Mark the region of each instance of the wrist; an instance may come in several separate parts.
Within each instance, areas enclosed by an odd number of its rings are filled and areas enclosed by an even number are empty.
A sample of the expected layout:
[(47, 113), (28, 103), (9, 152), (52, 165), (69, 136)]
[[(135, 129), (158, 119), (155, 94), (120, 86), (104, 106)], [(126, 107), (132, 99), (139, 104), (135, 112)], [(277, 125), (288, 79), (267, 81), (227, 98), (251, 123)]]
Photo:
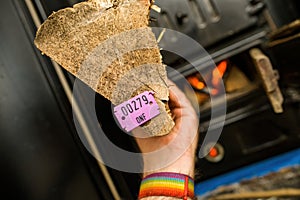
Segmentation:
[(185, 164), (175, 164), (177, 165), (173, 165), (163, 168), (153, 171), (145, 172), (143, 173), (143, 177), (145, 177), (152, 174), (156, 173), (165, 172), (170, 172), (183, 174), (191, 177), (194, 177), (194, 166), (192, 167), (193, 166), (189, 167), (183, 165)]
[[(184, 174), (193, 178), (194, 178), (195, 159), (195, 155), (194, 152), (188, 153), (190, 152), (185, 152), (183, 156), (182, 156), (174, 162), (166, 166), (159, 169), (154, 170), (145, 172), (143, 173), (143, 177), (147, 176), (154, 173), (165, 172), (172, 172), (177, 173)], [(151, 163), (144, 162), (144, 165), (148, 165), (151, 166)], [(146, 166), (145, 168), (147, 168)]]

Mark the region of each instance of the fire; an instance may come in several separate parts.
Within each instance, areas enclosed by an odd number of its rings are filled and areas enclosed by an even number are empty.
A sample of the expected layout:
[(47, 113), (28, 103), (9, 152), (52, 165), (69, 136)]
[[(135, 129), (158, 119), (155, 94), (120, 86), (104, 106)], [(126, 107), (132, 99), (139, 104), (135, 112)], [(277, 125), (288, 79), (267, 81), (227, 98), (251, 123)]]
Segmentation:
[[(220, 62), (212, 72), (209, 76), (208, 80), (212, 80), (211, 81), (213, 88), (211, 89), (211, 93), (214, 95), (218, 94), (218, 90), (219, 84), (223, 81), (222, 78), (224, 75), (226, 71), (228, 64), (229, 63), (225, 60), (221, 62)], [(206, 86), (205, 82), (199, 77), (200, 75), (201, 74), (197, 74), (187, 78), (188, 82), (192, 85), (192, 87), (198, 90), (203, 90)]]
[(213, 86), (217, 87), (222, 80), (222, 78), (227, 68), (227, 61), (223, 61), (213, 70), (212, 75), (212, 82)]
[(228, 63), (225, 59), (224, 61), (220, 62), (218, 66), (213, 70), (212, 75), (212, 84), (214, 87), (211, 92), (212, 92), (213, 95), (217, 95), (219, 91), (218, 89), (219, 85), (223, 80), (224, 79), (222, 79), (224, 75), (227, 68)]
[(187, 78), (188, 82), (192, 85), (192, 87), (196, 89), (201, 90), (205, 88), (205, 86), (204, 82), (200, 81), (198, 77), (196, 76), (191, 76)]

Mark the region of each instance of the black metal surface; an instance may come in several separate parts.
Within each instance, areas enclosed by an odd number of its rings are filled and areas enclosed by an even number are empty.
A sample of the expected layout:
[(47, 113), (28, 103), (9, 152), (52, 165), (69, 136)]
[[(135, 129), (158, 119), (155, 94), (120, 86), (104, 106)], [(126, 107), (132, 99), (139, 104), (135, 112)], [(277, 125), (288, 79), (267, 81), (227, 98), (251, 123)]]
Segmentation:
[[(83, 118), (86, 120), (86, 124), (95, 142), (104, 163), (110, 163), (112, 160), (116, 166), (120, 166), (124, 165), (124, 162), (131, 162), (132, 165), (137, 165), (141, 167), (142, 159), (136, 161), (126, 157), (120, 157), (120, 155), (114, 155), (113, 150), (107, 143), (103, 142), (103, 137), (99, 131), (103, 131), (103, 133), (109, 140), (112, 143), (117, 147), (125, 150), (131, 152), (139, 152), (133, 137), (123, 132), (116, 123), (114, 119), (111, 107), (111, 102), (106, 99), (100, 95), (94, 92), (91, 88), (84, 84), (81, 82), (76, 88), (77, 92), (75, 96), (77, 102), (79, 107), (80, 107)], [(117, 170), (107, 166), (107, 168), (121, 197), (124, 199), (136, 199), (138, 194), (139, 186), (141, 179), (140, 174), (134, 173), (129, 173)], [(81, 135), (82, 142), (85, 144), (89, 144), (85, 140), (83, 135)], [(91, 101), (92, 98), (96, 98), (95, 99), (94, 105)], [(83, 133), (77, 132), (78, 135)], [(101, 130), (99, 129), (99, 125), (101, 126)], [(108, 158), (109, 162), (106, 162)], [(95, 121), (95, 117), (97, 118)], [(83, 147), (86, 148), (87, 146)]]
[[(208, 179), (215, 176), (259, 161), (299, 147), (300, 141), (300, 126), (298, 122), (300, 114), (300, 85), (299, 78), (300, 70), (296, 55), (299, 49), (298, 39), (282, 45), (268, 49), (269, 55), (272, 55), (271, 60), (274, 65), (275, 69), (279, 70), (281, 76), (279, 83), (285, 99), (284, 104), (284, 112), (281, 114), (275, 114), (270, 105), (270, 103), (262, 87), (259, 87), (248, 94), (238, 98), (227, 101), (227, 114), (225, 124), (219, 142), (224, 148), (225, 154), (224, 159), (219, 162), (215, 163), (210, 162), (204, 158), (197, 161), (197, 168), (201, 173), (197, 180)], [(247, 76), (251, 80), (252, 84), (257, 83), (257, 73), (247, 51), (229, 58), (230, 61), (235, 63)], [(210, 117), (209, 111), (201, 112), (200, 135), (200, 147), (207, 130)]]
[[(278, 69), (281, 75), (281, 82), (284, 87), (292, 87), (299, 88), (300, 72), (299, 60), (300, 42), (300, 37), (295, 37), (294, 39), (290, 39), (290, 40), (286, 42), (267, 49), (269, 54), (271, 57), (274, 64)], [(296, 35), (300, 33), (298, 33), (293, 34)]]
[[(70, 105), (59, 107), (66, 104), (66, 97), (57, 79), (53, 74), (53, 68), (47, 68), (47, 60), (42, 60), (33, 45), (33, 36), (27, 31), (32, 30), (33, 25), (25, 9), (24, 2), (18, 1), (3, 1), (0, 8), (0, 30), (1, 34), (0, 47), (0, 89), (1, 93), (0, 102), (0, 139), (1, 166), (0, 170), (1, 182), (1, 197), (7, 199), (80, 199), (113, 199), (102, 177), (102, 190), (98, 189), (92, 176), (93, 170), (86, 164), (94, 161), (80, 146), (73, 134), (73, 126), (67, 118), (66, 114), (71, 115)], [(97, 178), (101, 179), (101, 174), (94, 173)]]
[(184, 33), (197, 40), (202, 46), (207, 47), (233, 35), (234, 35), (252, 26), (256, 25), (258, 18), (254, 15), (250, 16), (247, 11), (249, 4), (247, 0), (225, 0), (221, 1), (213, 0), (175, 0), (171, 2), (162, 0), (158, 0), (154, 2), (163, 9), (161, 14), (159, 14), (154, 12), (150, 15), (158, 20), (153, 23), (153, 26), (158, 26), (176, 30)]
[[(197, 57), (191, 58), (193, 64), (186, 62), (185, 60), (180, 63), (180, 60), (177, 56), (176, 64), (169, 60), (168, 56), (172, 57), (171, 59), (174, 59), (174, 55), (163, 51), (163, 55), (167, 56), (167, 58), (163, 57), (165, 63), (169, 66), (171, 66), (177, 70), (181, 75), (186, 76), (190, 75), (200, 69), (211, 66), (211, 59), (216, 63), (230, 57), (240, 54), (249, 49), (256, 46), (261, 45), (265, 41), (265, 37), (268, 33), (264, 30), (259, 29), (258, 31), (253, 33), (249, 35), (244, 35), (240, 37), (235, 41), (229, 42), (221, 48), (216, 49), (212, 50), (207, 53), (202, 53), (198, 52)], [(181, 77), (172, 72), (167, 75), (174, 80), (178, 80)], [(180, 45), (176, 48), (182, 48)], [(188, 48), (186, 45), (184, 48)], [(189, 55), (186, 56), (189, 57)]]
[(297, 0), (287, 0), (283, 1), (277, 0), (265, 0), (271, 15), (274, 20), (275, 24), (279, 27), (280, 27), (289, 23), (290, 23), (295, 20), (300, 18), (300, 2)]
[[(224, 159), (217, 163), (210, 162), (205, 158), (198, 160), (196, 167), (200, 173), (196, 181), (207, 179), (215, 176), (259, 161), (299, 147), (300, 141), (300, 127), (298, 122), (300, 111), (300, 102), (290, 102), (287, 100), (284, 106), (285, 111), (281, 114), (275, 114), (273, 111), (263, 90), (260, 89), (255, 91), (246, 98), (242, 99), (237, 99), (228, 106), (226, 124), (223, 129), (221, 136), (218, 142), (224, 147), (225, 154)], [(200, 144), (203, 139), (205, 132), (201, 132), (200, 135)], [(286, 93), (284, 97), (289, 98)], [(238, 112), (238, 110), (242, 110), (242, 112)], [(237, 115), (233, 113), (240, 113)]]
[[(297, 61), (298, 43), (298, 39), (292, 42), (288, 48), (286, 44), (275, 48), (274, 47), (272, 52), (273, 58), (272, 62), (276, 62), (282, 78), (280, 82), (286, 96), (285, 112), (280, 115), (275, 115), (269, 105), (269, 102), (263, 90), (259, 89), (244, 97), (228, 102), (226, 122), (219, 142), (224, 146), (225, 152), (225, 157), (220, 163), (212, 163), (204, 159), (198, 160), (197, 169), (203, 172), (201, 179), (206, 179), (217, 175), (289, 150), (294, 148), (299, 147), (299, 126), (296, 119), (299, 119), (299, 100), (291, 97), (290, 93), (295, 97), (299, 97), (299, 81), (297, 78), (299, 74), (299, 65)], [(217, 62), (227, 58), (236, 57), (244, 58), (244, 53), (253, 47), (263, 47), (266, 40), (269, 29), (260, 17), (265, 6), (261, 1), (215, 1), (220, 19), (215, 21), (211, 20), (205, 21), (208, 14), (204, 1), (179, 1), (173, 4), (165, 1), (157, 1), (157, 3), (164, 11), (160, 14), (152, 12), (152, 17), (156, 18), (152, 24), (154, 26), (160, 26), (176, 30), (182, 32), (195, 39), (206, 48), (212, 58)], [(297, 2), (293, 1), (284, 2), (274, 1), (266, 1), (267, 5), (274, 20), (277, 25), (282, 25), (292, 21), (299, 13)], [(209, 61), (208, 57), (199, 53), (193, 60), (194, 67), (183, 59), (177, 57), (171, 53), (163, 51), (163, 56), (164, 60), (168, 65), (176, 68), (182, 75), (186, 76), (196, 72), (197, 67), (204, 68)], [(201, 122), (202, 132), (200, 134), (203, 140), (205, 133), (206, 126), (209, 122), (209, 113), (201, 113)], [(167, 35), (165, 46), (178, 43), (171, 35)], [(188, 52), (192, 48), (181, 43), (177, 47), (175, 44), (173, 48), (183, 48)], [(203, 11), (203, 15), (196, 14), (192, 10), (192, 6), (198, 6), (197, 9)], [(243, 60), (240, 66), (246, 66), (250, 69), (255, 67), (248, 64), (246, 59)], [(176, 74), (169, 74), (173, 79), (177, 79)], [(246, 76), (254, 76), (250, 72)], [(192, 55), (192, 51), (187, 57)]]
[[(232, 0), (221, 1), (209, 0), (195, 0), (173, 1), (172, 2), (159, 0), (154, 3), (162, 8), (162, 12), (158, 13), (153, 10), (150, 15), (154, 20), (149, 24), (154, 27), (160, 27), (178, 31), (188, 36), (196, 41), (205, 48), (209, 55), (201, 53), (201, 51), (188, 43), (180, 42), (181, 38), (176, 34), (169, 33), (165, 34), (159, 45), (163, 48), (162, 54), (164, 63), (174, 68), (184, 76), (190, 75), (200, 68), (204, 68), (206, 65), (210, 65), (209, 61), (211, 58), (216, 62), (238, 54), (252, 47), (262, 44), (266, 37), (268, 31), (268, 27), (261, 13), (261, 10), (265, 8), (264, 3), (259, 10), (260, 12), (250, 13), (248, 12), (258, 9), (247, 0), (236, 1)], [(184, 50), (184, 58), (173, 54), (164, 49)], [(168, 75), (175, 80), (181, 78), (172, 73)], [(193, 60), (193, 66), (185, 60)], [(216, 15), (210, 14), (213, 9)], [(198, 19), (203, 17), (203, 21)], [(196, 14), (200, 11), (202, 14)]]
[[(72, 5), (72, 3), (80, 2), (76, 0), (75, 0), (76, 2), (68, 0), (57, 1), (45, 0), (34, 0), (36, 6), (39, 10), (43, 10), (44, 11), (46, 16), (48, 16), (53, 12), (58, 11), (58, 10)], [(42, 17), (44, 17), (43, 15)]]

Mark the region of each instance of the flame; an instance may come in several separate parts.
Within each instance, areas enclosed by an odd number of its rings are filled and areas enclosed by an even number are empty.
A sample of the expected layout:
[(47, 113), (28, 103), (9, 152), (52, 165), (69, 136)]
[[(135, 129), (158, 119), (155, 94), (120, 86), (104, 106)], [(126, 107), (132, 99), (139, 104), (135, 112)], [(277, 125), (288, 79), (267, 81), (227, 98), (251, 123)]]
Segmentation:
[(211, 92), (213, 95), (217, 95), (219, 91), (218, 88), (219, 88), (219, 84), (223, 81), (222, 79), (224, 75), (227, 68), (228, 63), (225, 59), (224, 61), (220, 62), (217, 67), (213, 70), (212, 75), (212, 84), (214, 87)]
[(227, 61), (223, 61), (213, 70), (212, 75), (212, 84), (217, 87), (222, 80), (222, 78), (227, 68)]
[[(224, 61), (220, 62), (216, 68), (212, 71), (211, 78), (212, 86), (215, 87), (211, 89), (211, 93), (214, 95), (218, 94), (218, 92), (219, 84), (223, 81), (222, 78), (224, 75), (226, 71), (228, 63), (225, 59)], [(188, 82), (192, 85), (192, 87), (199, 90), (203, 90), (206, 86), (204, 82), (199, 79), (198, 74), (196, 75), (194, 75), (187, 78)]]
[(201, 90), (205, 88), (205, 84), (201, 81), (197, 78), (199, 77), (193, 76), (191, 76), (187, 78), (188, 81), (192, 86), (193, 87), (196, 89)]
[(222, 79), (224, 75), (227, 68), (228, 63), (225, 59), (224, 61), (220, 62), (217, 67), (213, 70), (212, 75), (212, 81), (211, 79), (212, 84), (214, 87), (211, 91), (211, 92), (213, 95), (217, 95), (219, 92), (218, 87), (219, 89), (219, 84), (224, 80)]

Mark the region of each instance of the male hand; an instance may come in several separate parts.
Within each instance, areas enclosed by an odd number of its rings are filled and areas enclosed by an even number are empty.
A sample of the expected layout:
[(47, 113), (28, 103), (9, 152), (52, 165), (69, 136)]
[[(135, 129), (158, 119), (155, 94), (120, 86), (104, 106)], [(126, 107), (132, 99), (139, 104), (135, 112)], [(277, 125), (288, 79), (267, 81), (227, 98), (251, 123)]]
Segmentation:
[[(171, 132), (165, 136), (161, 136), (144, 138), (136, 138), (137, 143), (143, 155), (144, 163), (144, 177), (152, 173), (161, 172), (173, 172), (185, 174), (193, 177), (194, 175), (195, 154), (198, 138), (198, 126), (199, 120), (191, 104), (182, 91), (173, 83), (169, 80), (170, 96), (169, 104), (174, 119), (175, 125)], [(141, 129), (135, 129), (132, 135), (140, 135)]]

